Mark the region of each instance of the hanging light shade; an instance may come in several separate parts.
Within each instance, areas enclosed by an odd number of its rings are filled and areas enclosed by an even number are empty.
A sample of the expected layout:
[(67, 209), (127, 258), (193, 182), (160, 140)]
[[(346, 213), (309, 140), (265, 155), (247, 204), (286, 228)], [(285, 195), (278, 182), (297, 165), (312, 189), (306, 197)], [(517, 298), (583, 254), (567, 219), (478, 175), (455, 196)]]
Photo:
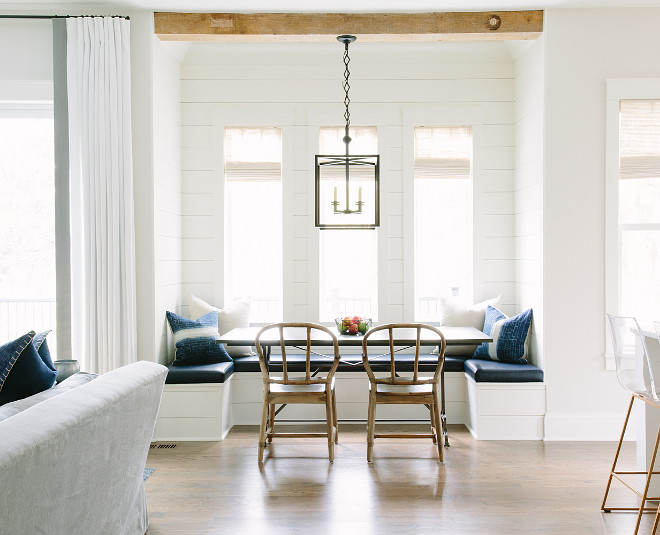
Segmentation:
[(350, 59), (348, 53), (349, 44), (355, 41), (357, 37), (350, 35), (339, 35), (336, 40), (344, 44), (343, 60), (345, 68), (343, 86), (345, 94), (345, 134), (343, 138), (345, 153), (341, 155), (315, 155), (315, 226), (321, 229), (374, 229), (380, 225), (379, 199), (379, 155), (351, 155), (350, 150), (351, 138), (349, 134), (350, 123), (349, 100), (349, 65)]

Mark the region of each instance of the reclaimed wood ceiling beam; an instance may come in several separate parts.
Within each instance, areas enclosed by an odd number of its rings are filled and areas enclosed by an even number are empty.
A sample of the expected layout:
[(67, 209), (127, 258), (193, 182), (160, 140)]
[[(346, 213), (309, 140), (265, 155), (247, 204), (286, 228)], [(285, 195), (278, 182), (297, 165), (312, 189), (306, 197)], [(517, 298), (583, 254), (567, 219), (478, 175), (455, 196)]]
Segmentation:
[(161, 40), (180, 41), (212, 41), (245, 42), (286, 41), (309, 42), (334, 41), (337, 35), (350, 34), (358, 36), (361, 41), (411, 41), (536, 39), (543, 30), (543, 11), (532, 11), (397, 13), (192, 13), (154, 12), (155, 33)]

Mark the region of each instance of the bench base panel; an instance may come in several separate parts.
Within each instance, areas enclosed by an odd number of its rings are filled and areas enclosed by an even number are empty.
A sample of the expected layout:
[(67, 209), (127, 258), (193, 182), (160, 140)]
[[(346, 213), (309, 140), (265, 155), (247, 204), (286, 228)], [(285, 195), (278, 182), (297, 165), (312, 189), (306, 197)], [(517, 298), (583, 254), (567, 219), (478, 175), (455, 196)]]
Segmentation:
[(479, 440), (544, 440), (545, 391), (545, 383), (477, 383), (471, 377), (467, 377), (468, 408), (466, 425), (474, 437)]
[(153, 437), (153, 441), (216, 441), (223, 440), (233, 425), (232, 414), (231, 394), (233, 382), (233, 376), (223, 383), (177, 384), (165, 384)]
[[(225, 383), (186, 384), (165, 385), (153, 441), (212, 441), (223, 440), (233, 425), (260, 425), (263, 384), (261, 374), (254, 372), (242, 372), (233, 374)], [(465, 424), (477, 440), (544, 440), (545, 383), (477, 383), (463, 373), (452, 372), (445, 375), (447, 420), (449, 424)], [(362, 374), (338, 371), (336, 381), (339, 421), (366, 421), (368, 402), (368, 379)], [(430, 419), (426, 407), (410, 405), (382, 405), (377, 408), (376, 419), (405, 424), (415, 420), (424, 421)], [(322, 405), (288, 405), (277, 418), (288, 425), (311, 420), (325, 421), (325, 411)]]

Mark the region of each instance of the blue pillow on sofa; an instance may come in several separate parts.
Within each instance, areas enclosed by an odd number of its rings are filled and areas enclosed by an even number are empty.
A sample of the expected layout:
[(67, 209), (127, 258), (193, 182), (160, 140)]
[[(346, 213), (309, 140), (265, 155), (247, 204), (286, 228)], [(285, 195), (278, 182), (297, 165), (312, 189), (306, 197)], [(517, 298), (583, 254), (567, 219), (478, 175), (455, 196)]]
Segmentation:
[[(28, 397), (52, 387), (55, 382), (57, 374), (49, 355), (48, 357), (49, 365), (32, 342), (36, 335), (33, 330), (29, 333), (0, 347), (0, 405)], [(38, 342), (39, 346), (43, 348), (46, 332)]]
[(493, 339), (493, 343), (483, 343), (478, 346), (473, 356), (476, 359), (492, 360), (510, 363), (527, 364), (528, 338), (532, 317), (532, 308), (510, 318), (494, 307), (488, 306), (485, 317), (483, 332)]
[(48, 330), (35, 335), (32, 342), (43, 361), (50, 369), (56, 371), (46, 340), (46, 336), (52, 331)]
[(196, 320), (191, 320), (167, 311), (166, 316), (174, 337), (176, 351), (173, 365), (186, 365), (215, 363), (233, 361), (222, 344), (216, 342), (218, 335), (218, 314), (214, 311), (206, 314)]

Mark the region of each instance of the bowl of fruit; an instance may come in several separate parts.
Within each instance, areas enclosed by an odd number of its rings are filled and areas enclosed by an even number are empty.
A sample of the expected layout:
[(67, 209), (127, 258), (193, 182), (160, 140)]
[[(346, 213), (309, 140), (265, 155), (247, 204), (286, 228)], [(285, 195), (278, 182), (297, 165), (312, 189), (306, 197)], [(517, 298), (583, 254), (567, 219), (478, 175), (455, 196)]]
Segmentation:
[(371, 328), (372, 322), (371, 318), (364, 318), (357, 316), (350, 317), (348, 316), (343, 318), (336, 318), (335, 320), (337, 327), (339, 333), (343, 335), (363, 335)]

